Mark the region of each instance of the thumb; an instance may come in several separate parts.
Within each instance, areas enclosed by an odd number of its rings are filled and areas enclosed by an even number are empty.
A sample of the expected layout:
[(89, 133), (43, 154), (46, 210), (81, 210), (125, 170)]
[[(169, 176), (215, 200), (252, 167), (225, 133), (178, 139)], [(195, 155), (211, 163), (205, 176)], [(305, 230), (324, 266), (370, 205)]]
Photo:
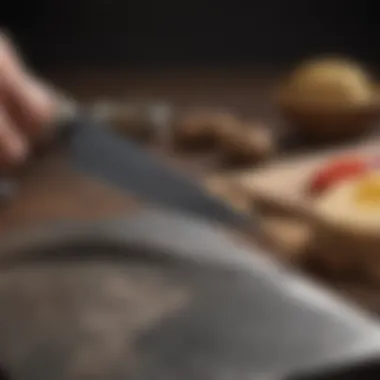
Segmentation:
[(24, 71), (24, 66), (21, 58), (18, 52), (15, 47), (12, 43), (10, 37), (3, 32), (0, 32), (0, 72), (3, 73), (3, 71), (8, 73), (13, 72), (20, 72)]

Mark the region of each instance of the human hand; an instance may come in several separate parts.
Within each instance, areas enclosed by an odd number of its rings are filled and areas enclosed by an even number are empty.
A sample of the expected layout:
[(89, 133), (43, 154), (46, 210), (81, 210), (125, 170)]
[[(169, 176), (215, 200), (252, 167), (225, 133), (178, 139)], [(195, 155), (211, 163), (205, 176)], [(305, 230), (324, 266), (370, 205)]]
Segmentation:
[(22, 164), (27, 158), (35, 143), (44, 133), (44, 131), (53, 119), (58, 109), (58, 97), (56, 93), (33, 75), (24, 65), (11, 41), (4, 35), (0, 34), (0, 169), (6, 168)]

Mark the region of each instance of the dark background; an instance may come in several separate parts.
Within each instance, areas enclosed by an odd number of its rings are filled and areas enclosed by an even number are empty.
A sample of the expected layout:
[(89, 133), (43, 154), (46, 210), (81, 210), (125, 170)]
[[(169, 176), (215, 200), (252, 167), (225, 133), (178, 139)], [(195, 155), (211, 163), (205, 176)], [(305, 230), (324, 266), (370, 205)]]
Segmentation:
[(8, 4), (3, 25), (12, 31), (23, 50), (33, 63), (41, 67), (136, 66), (180, 66), (201, 65), (280, 66), (314, 54), (334, 52), (352, 56), (377, 65), (380, 61), (377, 20), (374, 1), (306, 1), (266, 0), (245, 2), (193, 0), (155, 0), (57, 0), (45, 1)]

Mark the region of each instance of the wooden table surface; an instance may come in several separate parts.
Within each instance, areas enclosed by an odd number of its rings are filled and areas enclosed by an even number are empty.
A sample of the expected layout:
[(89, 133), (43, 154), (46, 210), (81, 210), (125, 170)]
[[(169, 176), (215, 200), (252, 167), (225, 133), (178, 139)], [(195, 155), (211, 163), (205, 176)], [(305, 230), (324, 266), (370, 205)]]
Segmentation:
[[(107, 73), (96, 71), (65, 73), (51, 73), (46, 76), (60, 87), (80, 100), (86, 101), (101, 97), (124, 97), (141, 100), (148, 99), (167, 99), (179, 106), (213, 106), (232, 107), (247, 117), (270, 115), (270, 96), (273, 80), (269, 74), (260, 74), (248, 71), (209, 70), (116, 71)], [(42, 159), (33, 163), (27, 170), (20, 184), (20, 193), (12, 200), (1, 205), (0, 222), (0, 231), (5, 232), (12, 229), (60, 219), (99, 218), (125, 212), (136, 208), (136, 203), (131, 196), (124, 195), (112, 188), (74, 172), (67, 164), (67, 155), (53, 147), (50, 152)]]

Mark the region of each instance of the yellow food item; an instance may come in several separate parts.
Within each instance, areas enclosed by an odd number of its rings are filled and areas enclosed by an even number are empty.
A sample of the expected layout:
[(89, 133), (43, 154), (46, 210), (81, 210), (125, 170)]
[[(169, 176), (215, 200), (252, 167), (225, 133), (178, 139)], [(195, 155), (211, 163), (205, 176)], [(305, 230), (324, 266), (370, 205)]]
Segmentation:
[(359, 180), (356, 187), (354, 196), (354, 200), (357, 206), (364, 208), (364, 207), (370, 211), (378, 212), (377, 208), (380, 208), (380, 173), (371, 174)]
[(347, 60), (335, 58), (326, 58), (328, 59), (312, 60), (302, 65), (291, 74), (284, 89), (284, 94), (286, 102), (297, 106), (318, 108), (335, 107), (348, 107), (366, 105), (371, 101), (373, 94), (371, 80), (365, 71), (357, 64)]
[(296, 68), (280, 86), (277, 96), (277, 104), (288, 125), (296, 131), (318, 140), (333, 141), (360, 136), (371, 129), (375, 121), (379, 116), (379, 101), (374, 83), (371, 77), (361, 65), (353, 61), (339, 58), (322, 58), (308, 61)]
[(380, 233), (380, 171), (375, 171), (360, 177), (352, 178), (338, 183), (315, 200), (314, 205), (314, 209), (318, 218), (330, 224), (345, 230)]

